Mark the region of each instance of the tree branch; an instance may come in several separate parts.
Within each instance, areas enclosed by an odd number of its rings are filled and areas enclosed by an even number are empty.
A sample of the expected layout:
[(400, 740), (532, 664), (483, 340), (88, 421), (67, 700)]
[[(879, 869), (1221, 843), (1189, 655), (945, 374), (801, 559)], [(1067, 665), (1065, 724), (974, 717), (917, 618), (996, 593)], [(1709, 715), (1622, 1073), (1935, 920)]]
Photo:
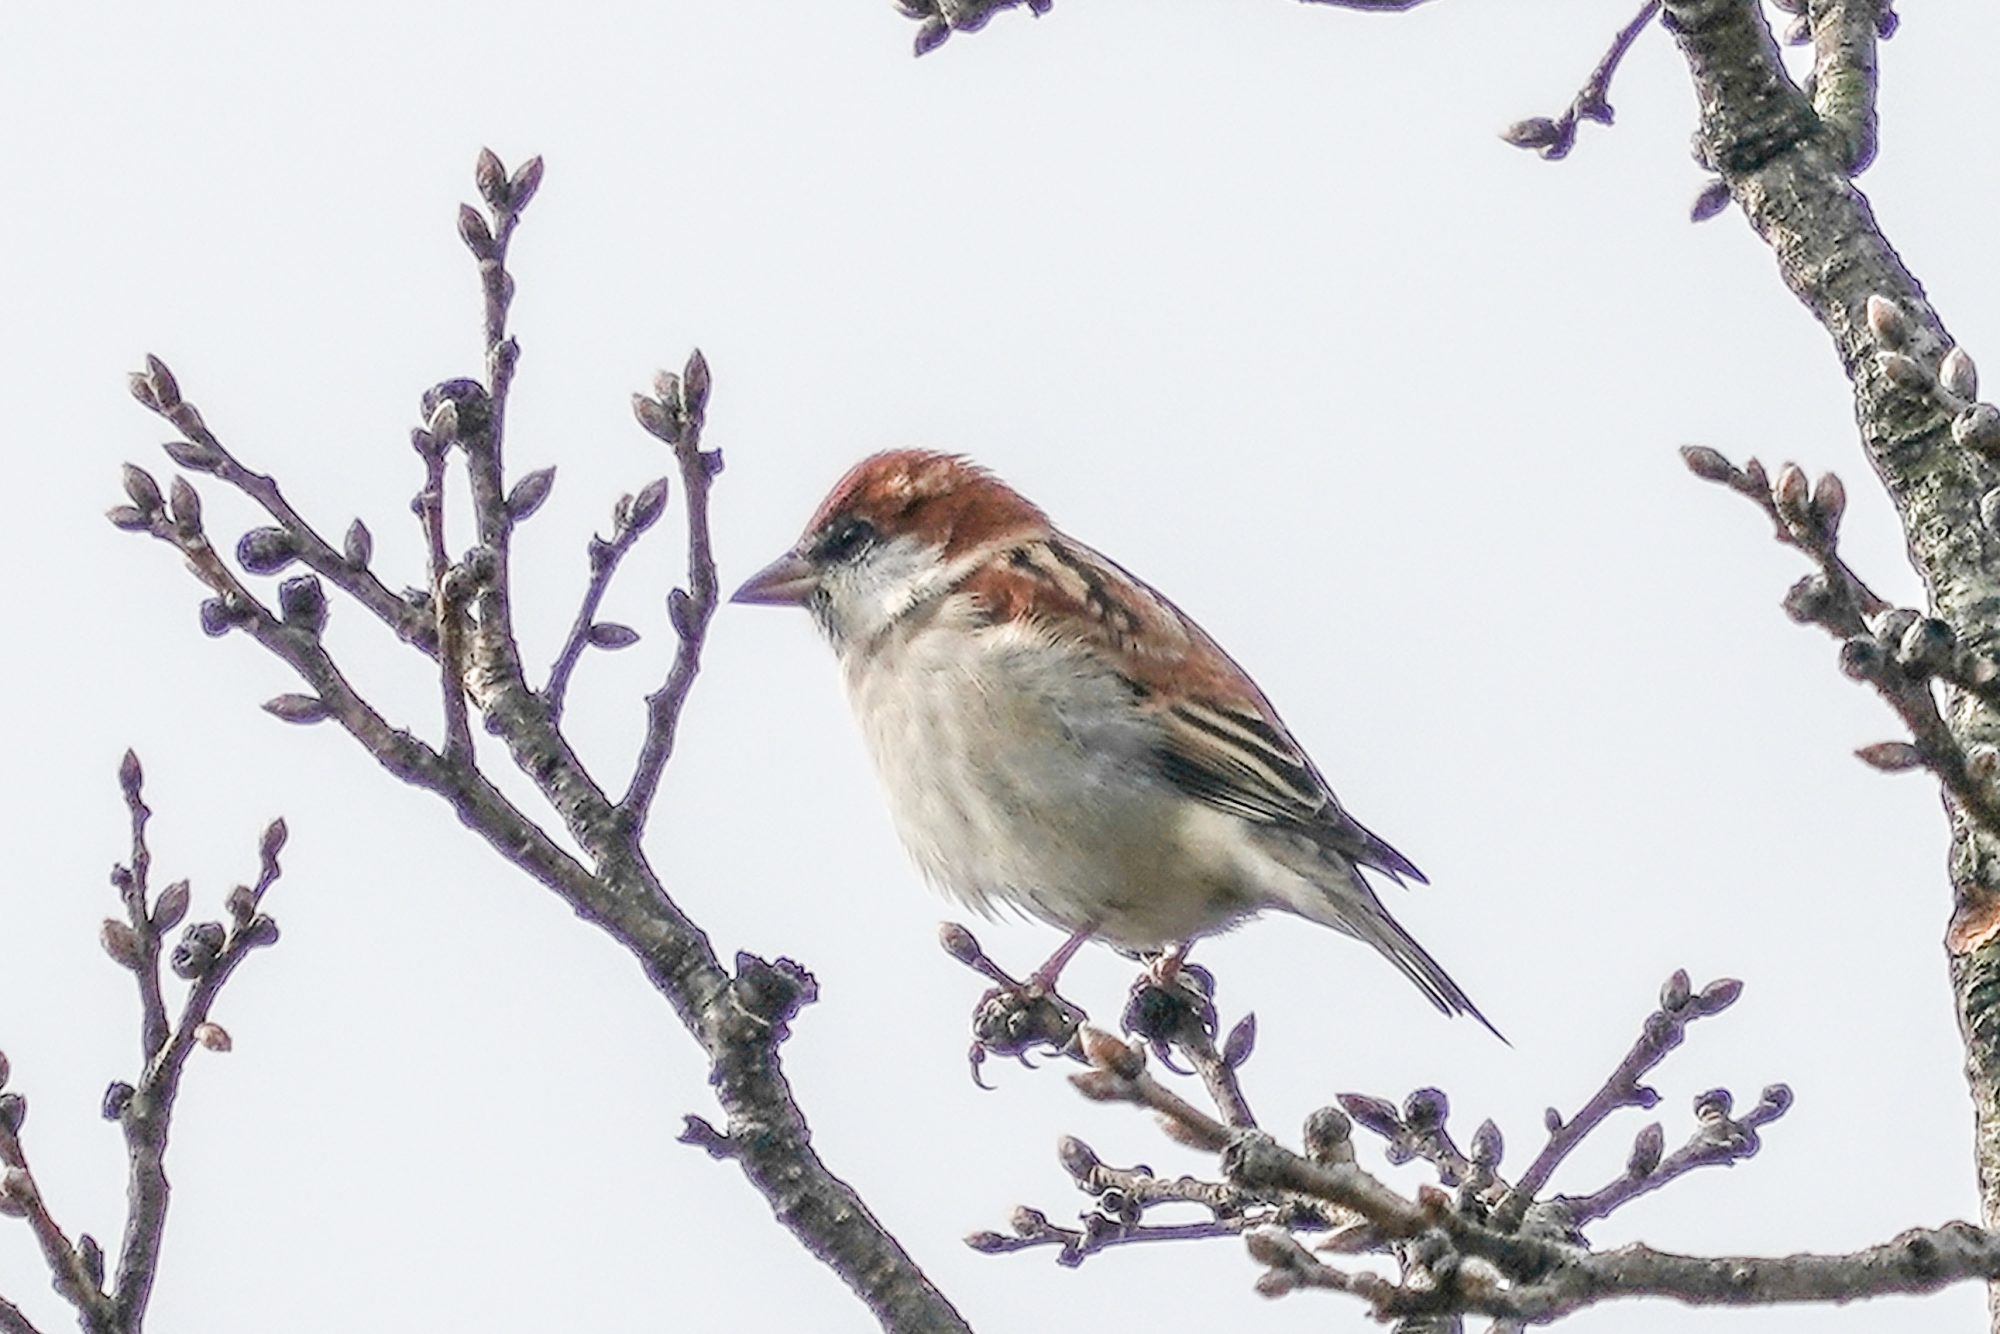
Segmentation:
[(663, 685), (647, 697), (647, 727), (632, 779), (618, 805), (618, 817), (634, 845), (642, 834), (661, 777), (673, 751), (680, 716), (699, 671), (707, 630), (719, 602), (719, 585), (710, 539), (708, 495), (724, 464), (720, 451), (700, 448), (710, 388), (709, 367), (698, 349), (691, 353), (679, 378), (663, 371), (656, 379), (657, 398), (634, 395), (634, 412), (642, 427), (672, 448), (678, 465), (687, 512), (687, 588), (673, 588), (668, 597), (669, 618), (677, 636), (677, 650)]
[(42, 1334), (33, 1323), (16, 1305), (0, 1297), (0, 1334)]
[(1614, 120), (1614, 111), (1608, 99), (1610, 85), (1620, 63), (1638, 36), (1659, 14), (1661, 0), (1646, 0), (1634, 18), (1621, 28), (1570, 106), (1558, 118), (1532, 117), (1515, 123), (1502, 133), (1502, 139), (1518, 147), (1538, 151), (1545, 160), (1560, 160), (1572, 150), (1580, 123), (1586, 120), (1609, 126)]
[[(1991, 454), (2000, 416), (1987, 404), (1956, 405), (1978, 396), (1968, 357), (1946, 368), (1958, 349), (1850, 180), (1859, 140), (1827, 126), (1785, 74), (1764, 15), (1753, 0), (1666, 0), (1665, 16), (1688, 65), (1701, 108), (1701, 149), (1776, 260), (1780, 276), (1829, 334), (1855, 394), (1856, 417), (1869, 460), (1890, 495), (1933, 612), (1960, 644), (1989, 655), (2000, 638), (2000, 573), (1988, 556), (2000, 503), (1985, 502), (2000, 483)], [(2000, 1223), (2000, 837), (1954, 792), (1949, 803), (1955, 909), (1947, 940), (1976, 1121), (1976, 1151), (1985, 1220)], [(1946, 722), (1959, 748), (1968, 754), (2000, 744), (2000, 716), (1972, 691), (1947, 691)], [(1815, 31), (1823, 17), (1837, 52), (1855, 50), (1853, 5), (1814, 5)], [(1842, 57), (1854, 73), (1849, 89), (1829, 88), (1828, 98), (1848, 103), (1868, 85), (1859, 58)], [(1871, 318), (1871, 297), (1900, 317), (1888, 330)], [(2000, 1286), (1991, 1290), (1995, 1326), (2000, 1328)]]
[(553, 666), (542, 694), (551, 726), (559, 725), (570, 677), (587, 647), (619, 648), (636, 641), (637, 635), (627, 627), (595, 621), (597, 610), (623, 558), (662, 515), (668, 498), (668, 480), (662, 477), (647, 485), (637, 496), (623, 496), (614, 508), (612, 538), (591, 537), (587, 548), (591, 574), (576, 617)]
[(1877, 146), (1876, 92), (1878, 76), (1875, 44), (1887, 12), (1882, 0), (1810, 0), (1807, 13), (1814, 47), (1814, 66), (1811, 88), (1813, 107), (1834, 140), (1850, 175), (1859, 175), (1873, 161)]
[[(1023, 5), (1037, 17), (1049, 13), (1054, 0), (895, 0), (902, 14), (920, 24), (914, 44), (915, 55), (922, 56), (937, 48), (954, 32), (970, 32), (983, 28), (997, 13)], [(1410, 11), (1429, 0), (1305, 0), (1305, 2), (1333, 8), (1384, 13)]]
[[(504, 406), (517, 353), (504, 321), (514, 284), (503, 263), (506, 239), (540, 172), (535, 162), (508, 179), (492, 155), (482, 154), (477, 177), (497, 226), (468, 208), (461, 213), (461, 236), (480, 260), (488, 352), (488, 383), (449, 381), (425, 397), (431, 439), (465, 448), (480, 544), (455, 570), (473, 606), (462, 675), (469, 695), (584, 851), (579, 861), (503, 796), (464, 755), (441, 754), (382, 718), (350, 685), (319, 639), (328, 608), (316, 579), (282, 584), (276, 613), (253, 596), (207, 541), (194, 488), (178, 478), (169, 504), (146, 473), (127, 470), (129, 504), (110, 514), (117, 526), (150, 534), (177, 548), (214, 595), (203, 607), (203, 626), (217, 635), (240, 629), (299, 674), (312, 693), (279, 697), (265, 707), (287, 722), (337, 721), (388, 773), (447, 800), (463, 824), (628, 950), (706, 1052), (724, 1130), (691, 1119), (687, 1139), (733, 1161), (768, 1200), (774, 1215), (862, 1298), (888, 1331), (963, 1331), (963, 1321), (855, 1194), (817, 1156), (778, 1057), (792, 1017), (815, 997), (815, 981), (800, 965), (739, 954), (727, 969), (706, 937), (669, 897), (640, 846), (639, 831), (696, 671), (717, 584), (708, 546), (707, 490), (721, 460), (697, 444), (707, 393), (707, 369), (698, 356), (653, 410), (671, 410), (688, 509), (691, 591), (668, 602), (681, 645), (666, 685), (649, 702), (649, 728), (633, 790), (615, 808), (587, 772), (540, 697), (525, 686), (512, 633), (507, 540), (512, 524), (533, 508), (526, 478), (507, 493), (502, 448)], [(159, 401), (153, 374), (134, 393)]]
[[(159, 970), (162, 938), (184, 918), (191, 900), (187, 881), (174, 882), (148, 901), (149, 853), (144, 836), (149, 812), (142, 798), (142, 766), (129, 750), (120, 765), (119, 780), (132, 820), (132, 860), (114, 869), (113, 881), (128, 912), (128, 921), (106, 919), (101, 939), (108, 956), (140, 979), (142, 1068), (136, 1084), (114, 1082), (106, 1093), (102, 1113), (123, 1128), (128, 1158), (127, 1212), (114, 1280), (106, 1290), (104, 1252), (88, 1233), (71, 1243), (44, 1203), (19, 1139), (27, 1104), (19, 1093), (0, 1093), (0, 1213), (24, 1218), (37, 1239), (59, 1294), (72, 1304), (88, 1334), (139, 1334), (157, 1273), (170, 1196), (165, 1164), (172, 1114), (186, 1062), (196, 1045), (227, 1051), (229, 1035), (209, 1017), (223, 985), (251, 951), (276, 942), (278, 927), (260, 908), (262, 897), (280, 875), (277, 857), (287, 835), (281, 819), (268, 826), (259, 843), (261, 871), (254, 887), (240, 887), (228, 897), (232, 927), (211, 921), (189, 925), (170, 954), (173, 971), (191, 983), (177, 1021), (166, 1022)], [(0, 1300), (0, 1331), (33, 1330), (18, 1309)], [(0, 1087), (6, 1081), (6, 1062), (0, 1057)]]

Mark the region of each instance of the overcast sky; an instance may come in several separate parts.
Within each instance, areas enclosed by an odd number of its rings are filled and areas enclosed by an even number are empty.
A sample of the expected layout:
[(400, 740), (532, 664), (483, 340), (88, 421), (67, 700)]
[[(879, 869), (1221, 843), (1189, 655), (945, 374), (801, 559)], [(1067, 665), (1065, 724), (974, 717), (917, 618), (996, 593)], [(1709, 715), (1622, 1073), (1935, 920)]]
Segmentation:
[[(1692, 1094), (1789, 1080), (1799, 1099), (1752, 1163), (1692, 1178), (1598, 1226), (1593, 1239), (1715, 1252), (1844, 1249), (1976, 1212), (1967, 1106), (1942, 949), (1945, 834), (1931, 783), (1869, 772), (1849, 752), (1897, 728), (1775, 604), (1803, 568), (1748, 505), (1682, 472), (1684, 442), (1844, 473), (1849, 559), (1887, 595), (1915, 596), (1891, 514), (1860, 455), (1835, 357), (1736, 213), (1690, 227), (1692, 98), (1668, 35), (1646, 33), (1613, 91), (1620, 119), (1553, 165), (1499, 143), (1500, 126), (1565, 104), (1629, 6), (1583, 0), (1445, 1), (1396, 17), (1263, 0), (1067, 0), (910, 59), (911, 25), (880, 0), (649, 0), (607, 5), (15, 5), (0, 16), (0, 390), (7, 444), (7, 874), (0, 888), (0, 1026), (39, 1179), (65, 1224), (109, 1239), (122, 1216), (123, 1152), (95, 1107), (137, 1046), (130, 986), (95, 943), (124, 836), (113, 771), (128, 743), (146, 760), (161, 879), (193, 876), (200, 913), (254, 871), (256, 831), (288, 817), (287, 874), (268, 902), (285, 935), (233, 982), (218, 1011), (236, 1050), (194, 1059), (173, 1140), (174, 1209), (152, 1327), (162, 1331), (868, 1329), (867, 1312), (780, 1230), (734, 1168), (671, 1141), (684, 1112), (714, 1112), (697, 1050), (626, 957), (331, 728), (286, 728), (255, 708), (293, 683), (248, 641), (199, 635), (196, 587), (168, 551), (105, 525), (122, 460), (167, 466), (122, 374), (155, 350), (241, 458), (274, 472), (326, 531), (365, 515), (391, 584), (421, 582), (407, 432), (428, 383), (477, 369), (476, 284), (452, 223), (479, 146), (549, 165), (514, 251), (523, 360), (509, 448), (516, 467), (559, 466), (553, 498), (519, 538), (519, 602), (530, 661), (546, 663), (575, 606), (587, 533), (670, 459), (629, 420), (628, 395), (698, 342), (713, 364), (717, 555), (733, 581), (788, 545), (824, 488), (858, 455), (910, 443), (971, 453), (1179, 602), (1255, 673), (1348, 805), (1433, 878), (1391, 906), (1515, 1042), (1439, 1016), (1379, 958), (1319, 927), (1272, 919), (1202, 947), (1226, 1016), (1260, 1015), (1248, 1093), (1281, 1133), (1339, 1092), (1448, 1088), (1463, 1132), (1493, 1115), (1518, 1166), (1538, 1145), (1542, 1107), (1575, 1108), (1622, 1054), (1670, 969), (1746, 979), (1737, 1010), (1700, 1026), (1657, 1076), (1669, 1144), (1688, 1133)], [(1071, 1131), (1115, 1163), (1206, 1169), (1129, 1109), (1082, 1104), (1057, 1070), (998, 1069), (992, 1094), (965, 1077), (965, 1017), (981, 986), (933, 945), (941, 915), (896, 846), (826, 651), (801, 615), (725, 608), (651, 837), (655, 863), (719, 948), (799, 957), (822, 983), (785, 1056), (818, 1145), (980, 1330), (1078, 1332), (1158, 1317), (1184, 1328), (1366, 1329), (1361, 1307), (1329, 1294), (1264, 1303), (1234, 1242), (1121, 1249), (1064, 1272), (1047, 1252), (988, 1259), (958, 1240), (1030, 1202), (1063, 1221), (1082, 1205), (1051, 1151)], [(1882, 159), (1863, 181), (1890, 236), (1973, 353), (1996, 348), (1990, 156), (2000, 12), (1917, 7), (1884, 54)], [(665, 531), (636, 558), (607, 610), (647, 638), (582, 665), (570, 717), (588, 758), (621, 783), (665, 655), (679, 534)], [(1972, 1329), (1983, 1295), (1967, 1287), (1915, 1304), (1735, 1315), (1624, 1307), (1576, 1318), (1576, 1331)], [(435, 736), (433, 677), (339, 604), (330, 641), (390, 717)], [(0, 1288), (53, 1330), (69, 1326), (23, 1227), (0, 1225)], [(1588, 1191), (1616, 1170), (1642, 1119), (1630, 1113), (1556, 1183)], [(1070, 989), (1112, 1018), (1131, 966), (1089, 951)], [(1025, 970), (1056, 941), (1045, 926), (981, 926), (1002, 961)], [(238, 532), (248, 511), (210, 492), (211, 527)]]

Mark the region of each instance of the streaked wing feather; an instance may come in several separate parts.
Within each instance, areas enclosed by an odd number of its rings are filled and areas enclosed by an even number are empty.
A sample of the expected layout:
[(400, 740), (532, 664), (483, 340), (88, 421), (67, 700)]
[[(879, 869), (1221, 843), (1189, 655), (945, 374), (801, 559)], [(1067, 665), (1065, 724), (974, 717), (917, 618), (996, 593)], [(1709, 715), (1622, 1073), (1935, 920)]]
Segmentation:
[(1163, 738), (1159, 761), (1162, 776), (1193, 797), (1238, 817), (1295, 831), (1331, 852), (1401, 880), (1426, 881), (1421, 872), (1407, 859), (1348, 815), (1262, 692), (1214, 640), (1159, 592), (1088, 547), (1058, 535), (1010, 545), (1004, 561), (990, 562), (964, 585), (996, 620), (1026, 615), (1085, 639), (1094, 652), (1109, 660), (1161, 719)]

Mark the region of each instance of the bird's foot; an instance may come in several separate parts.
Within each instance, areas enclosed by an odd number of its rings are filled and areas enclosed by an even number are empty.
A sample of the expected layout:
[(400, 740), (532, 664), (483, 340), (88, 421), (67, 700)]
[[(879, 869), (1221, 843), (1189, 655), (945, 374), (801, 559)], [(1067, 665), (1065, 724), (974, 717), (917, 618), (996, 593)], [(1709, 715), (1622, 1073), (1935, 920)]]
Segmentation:
[(967, 928), (948, 922), (940, 928), (940, 941), (948, 954), (996, 984), (982, 995), (971, 1016), (973, 1040), (968, 1057), (974, 1082), (985, 1088), (980, 1069), (989, 1055), (1010, 1056), (1033, 1068), (1027, 1054), (1041, 1049), (1082, 1059), (1075, 1037), (1088, 1015), (1055, 992), (1055, 977), (1081, 942), (1082, 932), (1024, 980), (1016, 980), (986, 955)]
[(1214, 977), (1206, 968), (1185, 962), (1185, 950), (1169, 950), (1152, 960), (1134, 981), (1121, 1020), (1122, 1030), (1147, 1040), (1155, 1058), (1175, 1073), (1188, 1074), (1171, 1059), (1171, 1047), (1196, 1030), (1212, 1040), (1216, 1031), (1217, 1015), (1213, 1001)]
[(971, 1018), (973, 1041), (969, 1057), (975, 1081), (985, 1087), (978, 1074), (987, 1055), (1009, 1056), (1032, 1068), (1028, 1053), (1044, 1050), (1081, 1059), (1076, 1035), (1088, 1016), (1066, 999), (1031, 983), (995, 986), (987, 991), (976, 1005)]

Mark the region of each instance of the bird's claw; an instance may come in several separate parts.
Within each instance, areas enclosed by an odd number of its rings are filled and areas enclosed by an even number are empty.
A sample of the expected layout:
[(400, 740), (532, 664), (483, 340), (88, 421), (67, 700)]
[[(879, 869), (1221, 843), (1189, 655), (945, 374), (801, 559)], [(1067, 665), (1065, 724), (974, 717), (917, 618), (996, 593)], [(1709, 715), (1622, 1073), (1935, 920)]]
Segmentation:
[(1213, 1001), (1214, 979), (1210, 972), (1199, 965), (1180, 962), (1169, 981), (1162, 983), (1151, 965), (1136, 978), (1120, 1021), (1124, 1031), (1147, 1039), (1165, 1062), (1165, 1048), (1185, 1031), (1184, 1026), (1192, 1022), (1211, 1038), (1216, 1033), (1217, 1017)]
[(1076, 1035), (1086, 1017), (1082, 1011), (1057, 995), (1031, 983), (992, 987), (981, 998), (972, 1014), (974, 1080), (980, 1084), (979, 1067), (988, 1054), (1013, 1057), (1029, 1069), (1036, 1068), (1027, 1054), (1042, 1051), (1074, 1054)]

